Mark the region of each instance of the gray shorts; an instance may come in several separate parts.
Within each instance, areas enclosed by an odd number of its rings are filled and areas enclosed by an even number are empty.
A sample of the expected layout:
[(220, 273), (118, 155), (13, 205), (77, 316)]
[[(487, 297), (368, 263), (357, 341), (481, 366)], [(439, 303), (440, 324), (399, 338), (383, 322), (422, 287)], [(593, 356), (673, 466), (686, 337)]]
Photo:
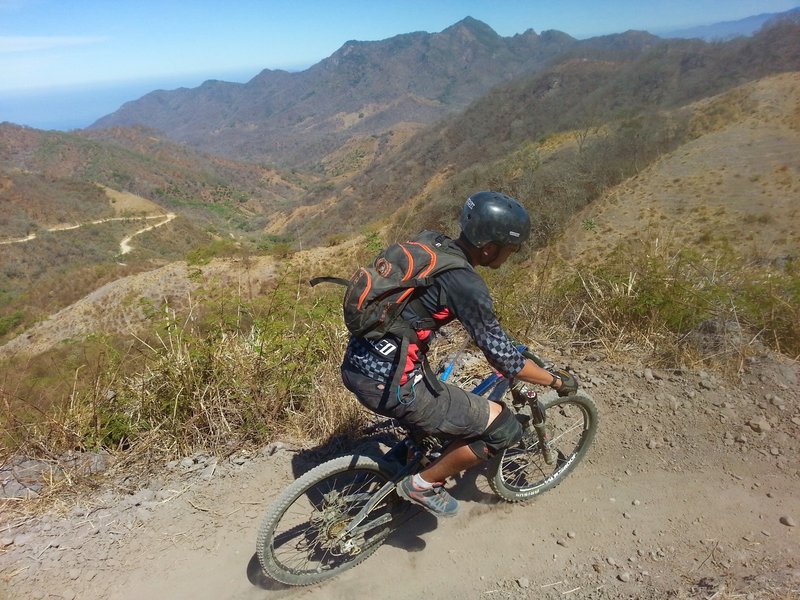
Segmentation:
[(436, 434), (451, 438), (466, 439), (480, 436), (487, 427), (490, 412), (488, 399), (466, 391), (458, 387), (445, 383), (441, 384), (443, 389), (437, 395), (424, 378), (416, 383), (409, 381), (398, 388), (390, 389), (388, 384), (372, 379), (352, 370), (342, 368), (342, 377), (345, 387), (355, 394), (359, 401), (366, 407), (379, 414), (396, 419), (406, 426), (420, 429), (429, 434)]

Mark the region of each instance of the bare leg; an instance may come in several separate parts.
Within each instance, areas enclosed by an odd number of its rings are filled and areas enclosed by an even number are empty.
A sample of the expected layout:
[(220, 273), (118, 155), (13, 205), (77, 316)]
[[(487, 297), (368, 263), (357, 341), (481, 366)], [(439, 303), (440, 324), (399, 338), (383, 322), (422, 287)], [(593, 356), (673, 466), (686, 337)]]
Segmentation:
[[(446, 452), (437, 460), (421, 472), (420, 476), (426, 481), (431, 483), (443, 481), (447, 478), (475, 466), (483, 462), (462, 440), (449, 445)], [(502, 411), (502, 405), (495, 402), (489, 402), (490, 412), (487, 428)]]

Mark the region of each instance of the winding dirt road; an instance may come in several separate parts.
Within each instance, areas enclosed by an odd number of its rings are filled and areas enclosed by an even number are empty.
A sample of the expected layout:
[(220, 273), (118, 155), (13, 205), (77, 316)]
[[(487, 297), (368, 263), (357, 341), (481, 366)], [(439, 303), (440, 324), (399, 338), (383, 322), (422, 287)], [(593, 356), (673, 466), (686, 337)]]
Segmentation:
[[(60, 225), (44, 228), (45, 232), (52, 232), (72, 230), (89, 225), (95, 225), (115, 221), (133, 221), (140, 220), (163, 219), (159, 223), (140, 229), (124, 239), (120, 242), (120, 254), (124, 255), (132, 251), (134, 247), (129, 244), (133, 238), (141, 234), (166, 224), (173, 220), (177, 215), (171, 212), (165, 214), (151, 215), (132, 217), (113, 217), (94, 220), (76, 224), (64, 225)], [(18, 238), (7, 240), (0, 240), (0, 245), (5, 245), (28, 242), (37, 239), (37, 233), (34, 232), (22, 238)]]

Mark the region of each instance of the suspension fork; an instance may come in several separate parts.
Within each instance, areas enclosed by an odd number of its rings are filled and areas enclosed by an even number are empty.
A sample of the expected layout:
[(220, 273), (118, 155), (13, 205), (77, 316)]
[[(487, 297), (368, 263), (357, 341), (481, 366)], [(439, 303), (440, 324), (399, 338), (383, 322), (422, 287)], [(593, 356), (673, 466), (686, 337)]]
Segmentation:
[(531, 412), (530, 422), (536, 432), (543, 458), (546, 464), (551, 465), (555, 462), (556, 455), (550, 444), (550, 438), (547, 430), (545, 409), (535, 390), (523, 384), (512, 386), (512, 402), (515, 408), (518, 412), (527, 405)]
[(395, 489), (396, 485), (395, 481), (389, 481), (376, 492), (359, 512), (348, 524), (337, 537), (338, 540), (352, 538), (373, 528), (391, 521), (392, 517), (389, 513), (377, 518), (362, 524), (374, 508)]
[(544, 406), (537, 396), (528, 400), (528, 405), (530, 406), (532, 415), (532, 424), (537, 434), (545, 463), (551, 466), (555, 461), (555, 453), (550, 444), (550, 439), (546, 425), (546, 416)]

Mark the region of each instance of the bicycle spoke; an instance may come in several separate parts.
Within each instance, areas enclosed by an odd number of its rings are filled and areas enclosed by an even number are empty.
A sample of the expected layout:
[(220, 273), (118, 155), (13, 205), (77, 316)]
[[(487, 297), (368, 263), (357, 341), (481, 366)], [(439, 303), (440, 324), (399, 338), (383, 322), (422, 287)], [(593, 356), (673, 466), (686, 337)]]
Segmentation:
[(583, 399), (574, 400), (567, 398), (545, 407), (545, 426), (549, 439), (547, 443), (550, 449), (556, 456), (556, 460), (551, 464), (545, 462), (538, 435), (533, 428), (528, 430), (521, 446), (506, 450), (498, 462), (490, 482), (494, 490), (507, 500), (514, 501), (524, 500), (556, 485), (565, 474), (571, 470), (586, 450), (587, 442), (594, 434), (592, 419), (596, 419), (596, 410), (589, 400)]
[(584, 428), (584, 423), (583, 419), (580, 420), (576, 421), (574, 425), (570, 427), (560, 434), (550, 440), (550, 443), (553, 444), (562, 438), (570, 432), (576, 429), (580, 428), (582, 432)]
[[(288, 528), (275, 532), (271, 545), (275, 561), (288, 571), (298, 573), (317, 573), (332, 569), (350, 560), (349, 553), (340, 548), (338, 536), (350, 518), (357, 514), (383, 484), (383, 479), (370, 472), (358, 473), (346, 472), (327, 479), (307, 490), (286, 510), (282, 521), (287, 522)], [(387, 502), (381, 502), (374, 510), (375, 519), (388, 509)], [(370, 530), (362, 533), (364, 545), (369, 545)]]
[(507, 463), (504, 460), (503, 467), (503, 477), (510, 483), (516, 487), (521, 487), (527, 478), (523, 476), (532, 468), (538, 471), (539, 475), (544, 477), (545, 473), (534, 456), (528, 455), (526, 452), (522, 451), (513, 456)]

